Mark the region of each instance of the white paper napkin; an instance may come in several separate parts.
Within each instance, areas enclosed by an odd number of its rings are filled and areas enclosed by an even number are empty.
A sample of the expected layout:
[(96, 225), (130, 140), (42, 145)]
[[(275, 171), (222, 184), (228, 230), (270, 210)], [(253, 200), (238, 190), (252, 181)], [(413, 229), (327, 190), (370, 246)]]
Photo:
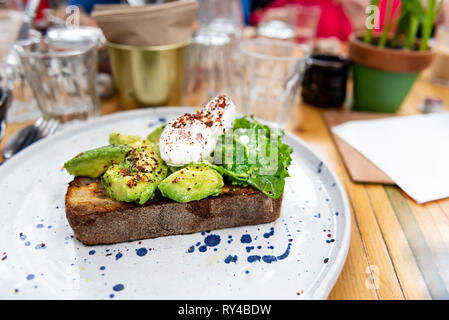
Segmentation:
[(435, 114), (394, 117), (385, 119), (350, 121), (333, 128), (333, 132), (362, 154), (386, 174), (403, 190), (411, 197), (419, 203), (424, 203), (430, 201), (449, 197), (449, 112)]

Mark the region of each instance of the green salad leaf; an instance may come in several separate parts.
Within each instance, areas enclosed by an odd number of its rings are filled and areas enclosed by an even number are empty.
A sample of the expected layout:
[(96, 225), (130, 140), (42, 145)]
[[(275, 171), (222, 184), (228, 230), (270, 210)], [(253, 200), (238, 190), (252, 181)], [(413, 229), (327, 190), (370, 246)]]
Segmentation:
[(213, 163), (209, 163), (209, 165), (223, 175), (225, 175), (232, 184), (244, 186), (250, 185), (257, 189), (269, 197), (276, 199), (280, 197), (283, 193), (285, 182), (285, 178), (289, 176), (288, 172), (288, 168), (291, 162), (291, 154), (294, 150), (289, 146), (281, 142), (284, 132), (282, 129), (272, 128), (259, 122), (250, 116), (246, 116), (235, 120), (233, 130), (222, 137), (217, 144), (213, 156)]

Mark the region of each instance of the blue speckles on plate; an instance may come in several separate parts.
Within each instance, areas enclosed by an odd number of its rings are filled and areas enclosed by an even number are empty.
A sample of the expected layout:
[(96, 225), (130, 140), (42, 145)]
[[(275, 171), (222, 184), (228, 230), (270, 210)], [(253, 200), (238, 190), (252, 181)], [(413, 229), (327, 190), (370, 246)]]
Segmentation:
[(275, 256), (271, 255), (265, 255), (262, 257), (262, 261), (266, 262), (264, 263), (269, 263), (269, 264), (278, 260), (277, 259)]
[[(228, 241), (223, 243), (220, 240), (220, 236), (217, 234), (211, 234), (206, 236), (206, 232), (202, 232), (201, 234), (204, 238), (203, 240), (204, 244), (198, 247), (198, 252), (201, 253), (207, 252), (208, 247), (215, 247), (213, 251), (218, 251), (218, 249), (231, 252), (222, 260), (227, 264), (233, 263), (237, 264), (239, 260), (239, 255), (243, 255), (242, 259), (242, 263), (247, 263), (263, 262), (269, 264), (285, 259), (289, 256), (293, 240), (291, 235), (289, 232), (288, 224), (282, 218), (284, 232), (278, 232), (278, 237), (274, 240), (283, 242), (286, 247), (285, 251), (281, 251), (278, 255), (272, 254), (267, 254), (266, 250), (275, 251), (275, 246), (270, 243), (271, 239), (269, 239), (275, 235), (275, 226), (270, 226), (268, 230), (263, 230), (259, 227), (256, 234), (247, 232), (240, 235), (240, 242), (236, 244), (231, 244), (232, 235), (228, 235)], [(188, 247), (187, 253), (195, 253), (195, 247), (202, 242), (200, 241), (193, 246)], [(256, 239), (259, 239), (259, 235), (263, 235), (258, 242)], [(294, 219), (291, 215), (289, 219)]]
[(323, 163), (324, 162), (320, 161), (317, 168), (317, 173), (320, 174), (321, 174), (322, 170)]
[(247, 251), (248, 253), (252, 251), (254, 248), (254, 246), (248, 246), (244, 249), (246, 249), (246, 253)]
[[(201, 246), (201, 242), (198, 242), (194, 245), (198, 247), (198, 251), (203, 253), (207, 251), (208, 247), (215, 247), (219, 245), (221, 241), (221, 237), (219, 235), (215, 234), (208, 234), (203, 240), (204, 244), (202, 245)], [(194, 247), (192, 244), (187, 250), (188, 254), (194, 252)], [(210, 233), (210, 231), (206, 232), (201, 232), (201, 235), (205, 237), (206, 233)]]
[(212, 247), (217, 246), (220, 242), (221, 241), (220, 236), (215, 234), (211, 234), (211, 235), (206, 236), (204, 240), (205, 245)]
[(252, 256), (248, 256), (247, 259), (248, 262), (251, 263), (258, 261), (260, 261), (261, 257), (258, 255), (250, 255)]
[(38, 243), (35, 247), (36, 250), (40, 250), (48, 248), (47, 247), (45, 243)]
[(242, 235), (240, 240), (242, 244), (243, 243), (251, 243), (252, 241), (251, 235), (247, 234), (243, 234), (245, 235)]
[(231, 262), (232, 262), (236, 263), (238, 259), (237, 255), (231, 256), (233, 255), (227, 255), (229, 256), (225, 258), (224, 262), (228, 264)]
[(124, 290), (124, 288), (125, 288), (123, 284), (120, 283), (115, 285), (111, 288), (115, 291), (118, 292)]
[(140, 248), (136, 249), (136, 253), (139, 257), (143, 257), (143, 256), (147, 255), (148, 251), (148, 249), (141, 247), (143, 248)]
[(264, 238), (268, 238), (274, 235), (274, 227), (271, 227), (269, 232), (265, 233), (264, 233), (263, 237), (264, 235)]
[[(277, 257), (277, 259), (282, 260), (288, 257), (290, 253), (292, 243), (288, 243), (286, 251), (282, 254)], [(291, 239), (290, 239), (288, 240), (293, 240)]]

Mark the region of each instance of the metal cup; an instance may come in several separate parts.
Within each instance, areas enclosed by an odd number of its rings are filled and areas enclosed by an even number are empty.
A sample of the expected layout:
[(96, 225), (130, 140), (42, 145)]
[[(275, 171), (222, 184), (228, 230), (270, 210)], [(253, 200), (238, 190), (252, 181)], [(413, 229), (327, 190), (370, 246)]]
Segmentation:
[(182, 104), (182, 97), (184, 82), (184, 76), (186, 48), (190, 41), (170, 45), (142, 47), (125, 45), (107, 42), (113, 73), (120, 99), (121, 106), (125, 109), (131, 109), (140, 107), (155, 106), (173, 106)]

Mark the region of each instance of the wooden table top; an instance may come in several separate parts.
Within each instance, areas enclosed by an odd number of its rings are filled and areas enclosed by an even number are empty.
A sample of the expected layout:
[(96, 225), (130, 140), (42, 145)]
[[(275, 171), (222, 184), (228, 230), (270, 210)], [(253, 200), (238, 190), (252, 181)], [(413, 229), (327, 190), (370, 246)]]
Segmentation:
[[(436, 201), (421, 205), (415, 202), (396, 186), (387, 186), (371, 184), (357, 184), (352, 182), (348, 174), (322, 117), (321, 110), (302, 103), (295, 107), (296, 116), (300, 119), (292, 130), (307, 143), (335, 170), (347, 192), (352, 215), (351, 243), (345, 266), (335, 286), (330, 294), (329, 299), (449, 299), (449, 199)], [(425, 97), (437, 97), (443, 99), (447, 111), (449, 104), (449, 88), (430, 83), (424, 74), (418, 79), (398, 114), (406, 115), (419, 113), (419, 105)], [(120, 111), (117, 98), (113, 97), (102, 101), (101, 108), (102, 115)], [(0, 145), (0, 150), (11, 135), (27, 124), (7, 124), (5, 137)]]

